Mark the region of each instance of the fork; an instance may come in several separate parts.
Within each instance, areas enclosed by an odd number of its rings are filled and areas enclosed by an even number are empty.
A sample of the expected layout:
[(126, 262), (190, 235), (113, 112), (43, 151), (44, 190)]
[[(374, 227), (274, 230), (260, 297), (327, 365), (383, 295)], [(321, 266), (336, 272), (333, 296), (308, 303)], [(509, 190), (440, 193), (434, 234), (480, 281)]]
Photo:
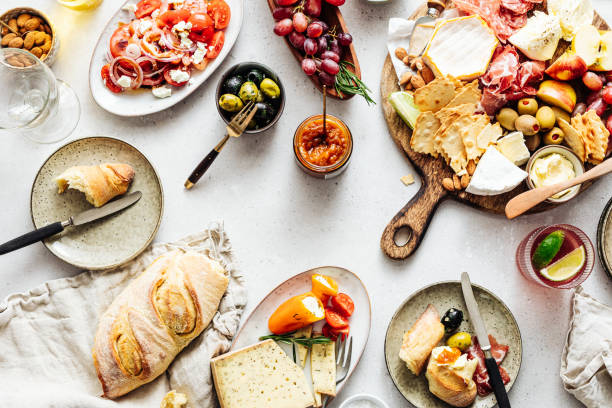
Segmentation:
[(226, 128), (226, 134), (224, 137), (210, 152), (198, 165), (185, 182), (184, 186), (188, 190), (192, 188), (208, 169), (226, 144), (230, 137), (238, 138), (242, 135), (258, 109), (253, 101), (249, 101), (239, 113), (234, 116)]
[[(344, 380), (347, 376), (350, 368), (352, 353), (352, 344), (353, 346), (352, 335), (347, 341), (345, 336), (340, 336), (340, 341), (336, 341), (336, 384), (338, 384)], [(322, 404), (322, 408), (326, 408), (329, 402), (331, 401), (329, 396), (326, 396)], [(348, 347), (345, 346), (348, 342)]]

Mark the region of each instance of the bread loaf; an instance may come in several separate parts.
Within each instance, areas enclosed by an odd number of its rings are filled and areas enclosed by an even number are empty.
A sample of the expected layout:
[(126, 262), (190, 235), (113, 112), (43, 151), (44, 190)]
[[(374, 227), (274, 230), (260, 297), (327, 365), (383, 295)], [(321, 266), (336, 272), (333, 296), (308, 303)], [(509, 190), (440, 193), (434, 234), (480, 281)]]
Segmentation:
[(116, 196), (124, 194), (127, 190), (134, 177), (135, 172), (129, 164), (113, 163), (106, 163), (104, 164), (89, 166), (78, 166), (72, 167), (64, 171), (56, 180), (58, 187), (58, 193), (61, 194), (68, 188), (72, 188), (80, 191), (84, 193), (88, 202), (96, 207), (100, 207)]
[(201, 254), (176, 250), (168, 253), (158, 258), (140, 275), (123, 290), (100, 318), (94, 340), (93, 359), (105, 398), (117, 398), (140, 386), (153, 380), (165, 371), (176, 355), (205, 329), (212, 319), (228, 284), (227, 274), (219, 263)]

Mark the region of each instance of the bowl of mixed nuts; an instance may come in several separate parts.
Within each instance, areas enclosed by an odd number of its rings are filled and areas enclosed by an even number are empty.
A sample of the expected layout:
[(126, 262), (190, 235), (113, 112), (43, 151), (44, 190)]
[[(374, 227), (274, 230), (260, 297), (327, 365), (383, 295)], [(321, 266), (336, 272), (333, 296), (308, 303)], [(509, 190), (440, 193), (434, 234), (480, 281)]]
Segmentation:
[(59, 41), (56, 37), (54, 28), (47, 16), (43, 13), (35, 9), (27, 7), (20, 7), (9, 10), (0, 16), (0, 46), (4, 48), (17, 48), (29, 51), (49, 66), (53, 63), (59, 47)]

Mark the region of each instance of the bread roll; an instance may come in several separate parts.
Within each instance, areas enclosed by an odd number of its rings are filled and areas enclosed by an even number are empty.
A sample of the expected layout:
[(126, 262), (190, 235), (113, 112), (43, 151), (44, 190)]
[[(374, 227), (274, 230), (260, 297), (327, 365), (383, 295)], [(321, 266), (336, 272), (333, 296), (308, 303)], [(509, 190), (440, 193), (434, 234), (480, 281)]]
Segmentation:
[(58, 187), (58, 193), (61, 194), (68, 188), (76, 189), (84, 193), (88, 202), (96, 207), (100, 207), (116, 196), (124, 194), (127, 190), (134, 177), (135, 172), (129, 164), (113, 163), (106, 163), (93, 166), (78, 166), (72, 167), (64, 171), (56, 180)]
[(444, 327), (440, 321), (440, 317), (438, 311), (433, 305), (429, 304), (425, 311), (413, 325), (409, 331), (404, 334), (403, 341), (400, 351), (399, 356), (406, 364), (409, 370), (413, 372), (415, 375), (419, 375), (432, 351), (444, 336)]
[(446, 347), (437, 347), (432, 354), (426, 372), (430, 392), (447, 403), (455, 407), (465, 407), (471, 404), (475, 399), (477, 392), (476, 384), (472, 379), (478, 363), (476, 359), (468, 360), (467, 355), (463, 355), (453, 363), (439, 364), (435, 358), (436, 351)]
[(159, 257), (140, 275), (123, 290), (100, 318), (94, 341), (93, 358), (104, 396), (113, 399), (125, 394), (136, 388), (153, 380), (165, 371), (176, 355), (206, 328), (215, 314), (229, 282), (225, 271), (219, 263), (201, 254), (176, 250)]

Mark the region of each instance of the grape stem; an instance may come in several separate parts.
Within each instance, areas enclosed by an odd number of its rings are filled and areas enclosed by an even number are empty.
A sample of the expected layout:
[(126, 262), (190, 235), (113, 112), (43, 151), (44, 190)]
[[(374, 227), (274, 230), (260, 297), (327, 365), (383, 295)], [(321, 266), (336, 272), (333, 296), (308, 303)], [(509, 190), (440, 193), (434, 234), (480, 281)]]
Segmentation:
[(340, 70), (336, 76), (335, 84), (335, 88), (339, 95), (350, 94), (363, 96), (369, 106), (371, 103), (376, 104), (369, 94), (370, 90), (365, 83), (361, 81), (353, 71), (348, 68), (349, 67), (355, 68), (354, 64), (348, 61), (344, 60), (339, 63)]

